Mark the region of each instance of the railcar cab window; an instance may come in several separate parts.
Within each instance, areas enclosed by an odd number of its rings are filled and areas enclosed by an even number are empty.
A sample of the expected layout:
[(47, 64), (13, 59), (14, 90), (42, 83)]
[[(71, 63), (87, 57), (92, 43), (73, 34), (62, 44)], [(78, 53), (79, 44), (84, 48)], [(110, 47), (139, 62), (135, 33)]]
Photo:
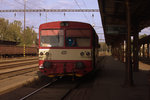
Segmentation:
[(69, 47), (90, 47), (91, 35), (91, 34), (90, 30), (85, 30), (82, 29), (78, 30), (66, 30), (66, 40), (65, 38), (66, 42), (66, 46)]
[(64, 45), (64, 30), (41, 30), (40, 41), (41, 48), (42, 47), (63, 47)]

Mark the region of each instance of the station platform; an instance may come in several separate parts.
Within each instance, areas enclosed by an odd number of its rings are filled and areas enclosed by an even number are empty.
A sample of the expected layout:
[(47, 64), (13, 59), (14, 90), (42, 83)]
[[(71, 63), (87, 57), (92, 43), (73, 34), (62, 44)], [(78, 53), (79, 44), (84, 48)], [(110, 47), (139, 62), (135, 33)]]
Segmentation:
[[(77, 93), (77, 92), (73, 94), (68, 98), (66, 100), (105, 100), (149, 100), (150, 88), (149, 89), (150, 81), (150, 76), (149, 72), (150, 68), (150, 65), (144, 64), (140, 62), (140, 71), (138, 72), (134, 72), (133, 75), (134, 86), (131, 87), (125, 86), (125, 64), (119, 61), (111, 56), (104, 56), (101, 60), (98, 66), (98, 67), (102, 67), (102, 71), (98, 72), (98, 74), (94, 82), (85, 84), (78, 89), (78, 91), (81, 91)], [(79, 95), (76, 94), (81, 94)]]
[(134, 86), (132, 87), (128, 87), (124, 86), (125, 80), (125, 64), (120, 62), (119, 61), (114, 59), (113, 57), (109, 56), (105, 56), (102, 62), (103, 70), (101, 74), (99, 75), (98, 79), (96, 79), (93, 86), (94, 86), (91, 92), (92, 97), (91, 100), (127, 100), (149, 100), (149, 87), (148, 78), (150, 75), (148, 76), (150, 68), (150, 65), (145, 65), (140, 62), (140, 71), (138, 72), (134, 72), (133, 74), (133, 78)]

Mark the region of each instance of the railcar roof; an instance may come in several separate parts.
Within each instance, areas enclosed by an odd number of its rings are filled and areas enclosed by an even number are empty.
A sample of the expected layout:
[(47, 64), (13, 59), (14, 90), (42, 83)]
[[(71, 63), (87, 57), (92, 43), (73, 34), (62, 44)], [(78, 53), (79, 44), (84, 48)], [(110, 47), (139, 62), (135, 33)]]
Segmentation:
[(63, 23), (67, 23), (70, 25), (68, 26), (77, 27), (87, 27), (91, 28), (92, 26), (90, 24), (82, 22), (70, 21), (58, 21), (54, 22), (50, 22), (46, 23), (40, 25), (40, 28), (48, 28), (52, 27), (52, 28), (56, 27), (60, 27), (58, 28), (63, 27), (59, 24)]

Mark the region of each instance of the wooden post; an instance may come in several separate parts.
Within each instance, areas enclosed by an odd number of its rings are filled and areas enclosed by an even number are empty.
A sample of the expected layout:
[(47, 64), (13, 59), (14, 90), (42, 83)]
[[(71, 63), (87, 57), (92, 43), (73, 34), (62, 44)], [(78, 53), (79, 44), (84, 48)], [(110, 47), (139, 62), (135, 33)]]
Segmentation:
[(129, 0), (126, 0), (127, 14), (126, 13), (127, 17), (127, 31), (128, 29), (127, 37), (127, 41), (126, 39), (127, 43), (127, 47), (126, 51), (127, 55), (126, 58), (127, 56), (126, 61), (126, 76), (125, 85), (128, 86), (133, 86), (133, 78), (132, 67), (131, 52), (131, 34), (130, 36), (131, 32), (131, 19), (130, 21), (131, 18), (130, 13), (130, 9)]
[(139, 50), (138, 46), (139, 34), (136, 30), (138, 29), (135, 29), (135, 33), (136, 32), (133, 37), (133, 68), (135, 72), (139, 71), (139, 55), (138, 54)]
[(149, 58), (149, 43), (147, 43), (147, 58)]
[(145, 44), (143, 44), (143, 52), (142, 50), (143, 54), (143, 58), (145, 58), (145, 52), (144, 54), (145, 48)]

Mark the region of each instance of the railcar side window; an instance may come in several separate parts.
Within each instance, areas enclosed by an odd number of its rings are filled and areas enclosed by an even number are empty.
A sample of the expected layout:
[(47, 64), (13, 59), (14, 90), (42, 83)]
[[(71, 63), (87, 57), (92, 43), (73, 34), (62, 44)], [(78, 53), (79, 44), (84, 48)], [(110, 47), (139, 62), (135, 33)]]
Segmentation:
[(91, 35), (91, 34), (90, 30), (67, 30), (66, 33), (66, 39), (65, 43), (67, 47), (90, 47)]
[(41, 30), (40, 41), (40, 45), (43, 47), (63, 47), (64, 45), (64, 30)]

